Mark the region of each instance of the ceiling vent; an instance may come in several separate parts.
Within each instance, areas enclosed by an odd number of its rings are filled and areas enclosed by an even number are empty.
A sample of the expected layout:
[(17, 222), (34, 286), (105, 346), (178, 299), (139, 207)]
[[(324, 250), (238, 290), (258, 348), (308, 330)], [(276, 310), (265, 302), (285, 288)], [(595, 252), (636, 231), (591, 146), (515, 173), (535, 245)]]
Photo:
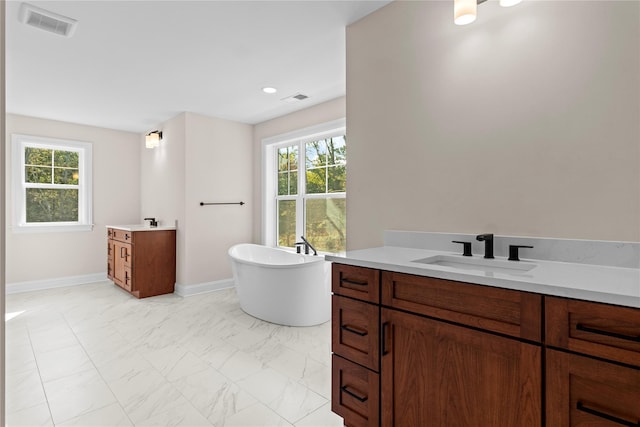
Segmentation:
[(20, 21), (31, 26), (66, 37), (70, 37), (74, 33), (77, 21), (68, 17), (60, 15), (55, 13), (23, 2), (20, 9)]
[(289, 103), (300, 101), (304, 100), (308, 98), (308, 96), (300, 93), (282, 99), (282, 101)]

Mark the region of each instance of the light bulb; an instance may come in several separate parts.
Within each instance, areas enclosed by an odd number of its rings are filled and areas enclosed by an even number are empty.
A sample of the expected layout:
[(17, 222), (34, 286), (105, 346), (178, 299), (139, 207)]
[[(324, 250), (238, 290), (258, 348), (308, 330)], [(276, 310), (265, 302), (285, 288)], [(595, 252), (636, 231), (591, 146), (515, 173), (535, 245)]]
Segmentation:
[(457, 25), (465, 25), (475, 21), (477, 13), (477, 4), (476, 0), (454, 0), (454, 23)]

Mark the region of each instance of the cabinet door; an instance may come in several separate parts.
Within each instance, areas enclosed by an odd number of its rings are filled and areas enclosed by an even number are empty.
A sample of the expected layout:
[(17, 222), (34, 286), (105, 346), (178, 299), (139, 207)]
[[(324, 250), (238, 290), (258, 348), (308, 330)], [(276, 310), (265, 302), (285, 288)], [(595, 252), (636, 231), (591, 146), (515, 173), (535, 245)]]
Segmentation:
[[(113, 279), (115, 283), (123, 287), (130, 280), (132, 249), (130, 244), (117, 241), (113, 241)], [(128, 288), (131, 288), (130, 284)]]
[(410, 427), (449, 427), (453, 426), (514, 427), (541, 426), (542, 398), (541, 382), (542, 378), (541, 350), (539, 346), (389, 309), (382, 309), (381, 352), (381, 409), (383, 426)]
[(547, 382), (546, 401), (547, 425), (562, 427), (591, 427), (640, 426), (640, 370), (635, 369), (560, 351), (548, 349), (546, 353), (546, 378)]
[(115, 254), (114, 241), (110, 239), (109, 238), (107, 246), (108, 250), (107, 259), (107, 275), (109, 279), (113, 280), (114, 276), (114, 252)]

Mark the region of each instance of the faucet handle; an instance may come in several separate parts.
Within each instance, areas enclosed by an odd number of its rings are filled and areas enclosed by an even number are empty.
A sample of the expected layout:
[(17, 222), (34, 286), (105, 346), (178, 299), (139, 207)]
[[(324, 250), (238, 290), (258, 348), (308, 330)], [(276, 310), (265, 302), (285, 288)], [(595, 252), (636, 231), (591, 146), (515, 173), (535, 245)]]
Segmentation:
[(533, 246), (523, 245), (509, 245), (509, 256), (508, 260), (511, 261), (520, 261), (519, 256), (519, 248), (533, 248)]
[(463, 245), (463, 256), (472, 256), (471, 247), (471, 242), (465, 241), (451, 241), (454, 243), (458, 243)]
[(157, 227), (158, 223), (154, 217), (147, 217), (149, 218), (144, 218), (144, 220), (149, 220), (150, 222), (150, 227)]

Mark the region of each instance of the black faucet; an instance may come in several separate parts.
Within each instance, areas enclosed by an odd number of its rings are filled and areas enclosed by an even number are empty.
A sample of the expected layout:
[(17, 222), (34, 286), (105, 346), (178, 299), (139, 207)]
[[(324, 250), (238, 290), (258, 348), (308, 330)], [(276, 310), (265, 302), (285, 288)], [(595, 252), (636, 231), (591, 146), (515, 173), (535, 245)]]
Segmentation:
[(296, 245), (297, 253), (300, 253), (300, 245), (304, 245), (305, 250), (305, 254), (309, 254), (309, 249), (313, 250), (313, 255), (317, 257), (317, 252), (316, 250), (308, 241), (304, 236), (301, 236), (302, 242), (298, 242), (294, 245)]
[(144, 218), (144, 220), (149, 220), (150, 222), (150, 227), (157, 227), (158, 225), (158, 223), (155, 218), (148, 217), (150, 218)]
[(485, 243), (485, 253), (484, 258), (491, 259), (495, 258), (494, 257), (493, 252), (493, 241), (494, 235), (492, 234), (481, 234), (475, 237), (479, 241), (484, 241)]

